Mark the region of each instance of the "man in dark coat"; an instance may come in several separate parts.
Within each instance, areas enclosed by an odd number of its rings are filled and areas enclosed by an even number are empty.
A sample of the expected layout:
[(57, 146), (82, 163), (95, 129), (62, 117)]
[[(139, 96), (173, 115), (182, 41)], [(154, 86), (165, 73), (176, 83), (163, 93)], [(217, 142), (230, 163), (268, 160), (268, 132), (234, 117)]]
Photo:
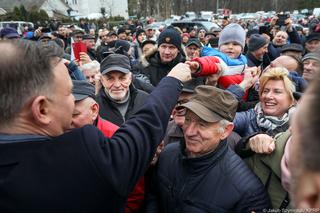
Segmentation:
[(285, 19), (285, 25), (286, 30), (285, 31), (281, 31), (281, 30), (276, 33), (275, 34), (273, 40), (272, 38), (272, 42), (269, 43), (268, 50), (268, 54), (271, 61), (275, 59), (280, 56), (281, 50), (284, 45), (290, 42), (291, 43), (295, 43), (300, 44), (302, 43), (297, 31), (296, 30), (294, 26), (291, 24), (293, 23), (291, 19), (289, 17), (286, 21)]
[[(248, 67), (258, 67), (262, 70), (263, 70), (268, 66), (270, 65), (270, 59), (268, 55), (268, 47), (269, 43), (267, 39), (262, 35), (258, 34), (252, 34), (249, 38), (247, 47), (248, 49), (246, 56), (247, 60), (248, 58), (248, 64), (247, 62)], [(241, 100), (238, 109), (238, 111), (245, 111), (249, 109), (254, 107), (259, 100), (259, 96), (258, 92), (255, 87), (250, 87), (248, 90), (248, 94), (246, 102)]]
[(87, 48), (87, 53), (91, 60), (97, 60), (96, 56), (95, 45), (95, 37), (89, 34), (87, 34), (82, 37), (83, 41), (85, 44)]
[(158, 163), (158, 167), (155, 174), (155, 186), (154, 195), (149, 198), (150, 202), (147, 207), (148, 212), (186, 212), (259, 212), (270, 207), (270, 202), (263, 185), (255, 175), (250, 171), (242, 160), (234, 152), (229, 149), (225, 139), (229, 136), (233, 129), (233, 124), (232, 122), (236, 112), (237, 102), (231, 93), (211, 86), (198, 86), (195, 90), (195, 95), (186, 103), (181, 105), (186, 109), (185, 121), (183, 126), (184, 138), (180, 143), (172, 143), (165, 147), (160, 156)]
[[(81, 80), (73, 80), (73, 85), (72, 92), (75, 98), (75, 107), (72, 118), (72, 127), (77, 128), (83, 127), (88, 124), (92, 124), (96, 126), (106, 137), (111, 138), (116, 131), (119, 127), (112, 123), (108, 121), (101, 118), (98, 114), (99, 110), (99, 106), (95, 100), (95, 87), (87, 81)], [(131, 212), (131, 210), (138, 211), (140, 209), (144, 199), (144, 177), (141, 177), (138, 182), (134, 189), (128, 197), (125, 209), (125, 212)]]
[(254, 34), (249, 37), (248, 46), (248, 51), (246, 55), (246, 56), (248, 60), (248, 67), (260, 67), (263, 71), (270, 63), (271, 62), (267, 53), (268, 53), (268, 46), (269, 42), (267, 40), (263, 35), (258, 34)]
[(185, 58), (182, 53), (181, 44), (182, 43), (181, 38), (179, 34), (176, 30), (172, 29), (166, 29), (159, 35), (158, 42), (158, 47), (157, 51), (154, 51), (150, 56), (146, 56), (147, 64), (143, 65), (144, 64), (139, 64), (135, 69), (140, 73), (148, 77), (150, 81), (153, 86), (157, 86), (161, 79), (166, 76), (173, 67), (180, 62), (184, 62)]
[(74, 98), (71, 92), (72, 88), (72, 83), (66, 67), (60, 59), (63, 51), (55, 46), (42, 46), (30, 41), (21, 40), (16, 42), (0, 41), (0, 51), (4, 53), (0, 59), (0, 99), (5, 101), (0, 102), (0, 116), (0, 212), (123, 212), (127, 195), (131, 192), (138, 179), (144, 174), (150, 163), (158, 145), (162, 140), (170, 115), (182, 88), (181, 81), (191, 80), (189, 65), (185, 64), (178, 64), (150, 95), (141, 109), (109, 139), (104, 137), (102, 133), (92, 125), (87, 125), (70, 131), (74, 104)]
[(135, 88), (132, 83), (132, 77), (130, 62), (128, 57), (120, 54), (111, 54), (101, 62), (100, 69), (102, 74), (101, 79), (102, 87), (97, 96), (97, 102), (99, 103), (100, 107), (99, 113), (101, 117), (119, 126), (132, 116), (135, 112), (143, 106), (148, 94), (141, 90)]

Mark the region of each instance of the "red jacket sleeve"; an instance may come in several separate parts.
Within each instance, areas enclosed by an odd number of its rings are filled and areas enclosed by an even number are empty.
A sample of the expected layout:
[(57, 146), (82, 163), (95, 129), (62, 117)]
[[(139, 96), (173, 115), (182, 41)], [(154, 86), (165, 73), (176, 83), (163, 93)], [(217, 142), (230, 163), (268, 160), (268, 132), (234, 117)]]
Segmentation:
[(108, 121), (103, 119), (99, 116), (98, 117), (98, 121), (96, 126), (104, 135), (105, 136), (109, 138), (111, 138), (114, 133), (116, 132), (119, 127), (116, 125)]
[(226, 89), (231, 85), (234, 84), (239, 84), (241, 83), (243, 79), (243, 75), (232, 75), (228, 76), (221, 76), (218, 80), (218, 85), (223, 88)]
[(194, 59), (190, 61), (196, 61), (200, 64), (201, 68), (201, 71), (199, 73), (193, 74), (197, 77), (202, 76), (206, 76), (212, 74), (214, 74), (218, 72), (218, 65), (217, 67), (216, 63), (220, 63), (218, 58), (217, 58), (213, 56), (206, 56), (204, 57), (194, 58)]
[[(144, 199), (144, 176), (142, 176), (138, 181), (134, 188), (134, 190), (130, 193), (128, 197), (127, 202), (125, 209), (125, 213), (130, 213), (139, 212), (143, 203)], [(97, 127), (104, 135), (105, 136), (110, 138), (116, 132), (119, 127), (116, 125), (108, 121), (103, 119), (100, 117), (98, 117)]]
[(127, 202), (125, 209), (125, 213), (136, 213), (141, 212), (141, 207), (144, 201), (145, 191), (145, 185), (144, 176), (142, 176), (137, 183), (134, 189), (130, 194), (128, 197)]

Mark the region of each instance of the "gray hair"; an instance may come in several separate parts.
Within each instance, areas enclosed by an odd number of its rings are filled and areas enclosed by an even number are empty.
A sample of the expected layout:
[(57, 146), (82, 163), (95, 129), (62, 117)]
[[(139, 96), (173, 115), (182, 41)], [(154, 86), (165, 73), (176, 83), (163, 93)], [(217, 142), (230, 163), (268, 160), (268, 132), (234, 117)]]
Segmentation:
[(217, 129), (218, 133), (222, 134), (227, 126), (228, 125), (233, 123), (225, 119), (223, 119), (219, 121), (219, 128)]
[(91, 62), (83, 65), (80, 67), (80, 69), (83, 73), (84, 70), (98, 70), (99, 72), (100, 68), (100, 63), (94, 60), (94, 61)]

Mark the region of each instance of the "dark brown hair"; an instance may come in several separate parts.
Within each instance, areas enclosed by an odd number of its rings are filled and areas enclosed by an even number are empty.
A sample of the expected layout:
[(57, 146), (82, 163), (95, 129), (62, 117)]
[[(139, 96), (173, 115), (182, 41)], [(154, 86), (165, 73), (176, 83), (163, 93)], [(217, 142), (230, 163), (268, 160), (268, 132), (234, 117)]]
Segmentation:
[(62, 49), (55, 45), (45, 44), (41, 44), (31, 41), (23, 40), (11, 41), (5, 40), (0, 42), (0, 54), (1, 52), (0, 62), (0, 126), (9, 125), (15, 118), (25, 105), (36, 96), (44, 93), (50, 90), (54, 77), (52, 70), (53, 70), (54, 62), (58, 62), (63, 53)]

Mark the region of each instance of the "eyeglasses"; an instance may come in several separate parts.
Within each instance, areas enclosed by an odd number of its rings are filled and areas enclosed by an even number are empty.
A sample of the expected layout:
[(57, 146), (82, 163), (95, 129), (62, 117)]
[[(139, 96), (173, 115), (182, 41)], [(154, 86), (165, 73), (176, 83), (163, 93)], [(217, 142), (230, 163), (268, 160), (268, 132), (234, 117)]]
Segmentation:
[(176, 106), (181, 106), (183, 104), (188, 102), (190, 100), (186, 99), (180, 99), (182, 100), (178, 100)]
[(177, 117), (178, 116), (182, 116), (186, 115), (186, 111), (187, 111), (185, 107), (181, 105), (188, 102), (190, 100), (184, 99), (181, 100), (179, 100), (176, 105), (175, 108)]

